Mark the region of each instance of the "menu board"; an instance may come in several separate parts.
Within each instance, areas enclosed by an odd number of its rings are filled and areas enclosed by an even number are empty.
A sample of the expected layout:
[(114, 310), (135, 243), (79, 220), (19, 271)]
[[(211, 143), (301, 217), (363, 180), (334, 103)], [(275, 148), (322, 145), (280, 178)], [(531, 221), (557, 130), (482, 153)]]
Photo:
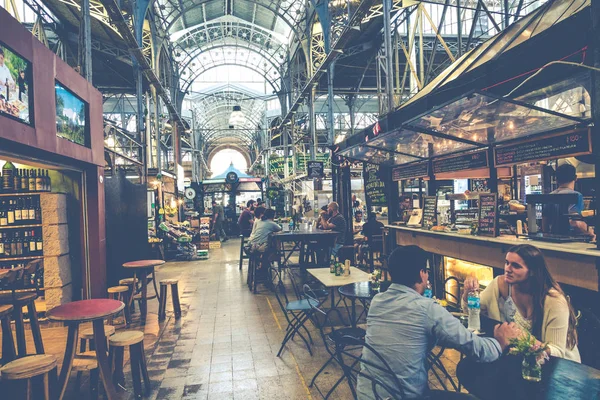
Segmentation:
[(489, 166), (487, 154), (487, 150), (486, 150), (465, 154), (459, 156), (433, 160), (433, 170), (434, 174), (446, 173), (474, 169), (485, 168)]
[(427, 177), (429, 174), (428, 162), (422, 162), (393, 168), (392, 173), (392, 180), (395, 181), (425, 177)]
[(322, 161), (309, 161), (307, 162), (308, 170), (308, 177), (313, 178), (320, 178), (324, 176), (324, 165)]
[(437, 200), (438, 200), (437, 196), (424, 196), (423, 201), (424, 201), (423, 210), (422, 223), (422, 227), (429, 229), (433, 226), (437, 225)]
[(488, 236), (497, 237), (497, 223), (498, 219), (497, 212), (497, 194), (493, 193), (479, 195), (479, 221), (478, 234), (484, 236)]
[(379, 166), (374, 164), (364, 163), (364, 175), (365, 195), (367, 199), (367, 204), (370, 206), (387, 206), (387, 200), (385, 183)]
[(586, 129), (571, 131), (547, 137), (505, 146), (496, 147), (495, 152), (495, 166), (510, 165), (531, 161), (555, 159), (556, 158), (586, 154), (591, 152), (591, 138), (590, 129)]
[(470, 209), (455, 210), (455, 224), (460, 225), (466, 225), (470, 226), (473, 223), (478, 221), (479, 215), (479, 210), (476, 208), (468, 208)]

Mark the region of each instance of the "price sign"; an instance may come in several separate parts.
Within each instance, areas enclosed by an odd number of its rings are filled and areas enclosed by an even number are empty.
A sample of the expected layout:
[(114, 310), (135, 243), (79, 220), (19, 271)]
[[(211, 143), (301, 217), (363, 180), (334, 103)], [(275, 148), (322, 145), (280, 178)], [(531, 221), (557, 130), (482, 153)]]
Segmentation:
[(321, 161), (308, 161), (307, 163), (308, 177), (313, 178), (320, 178), (324, 176), (324, 163)]
[(474, 169), (485, 168), (489, 166), (487, 154), (486, 150), (465, 154), (459, 156), (433, 160), (433, 170), (434, 174), (446, 173)]
[(437, 225), (437, 196), (426, 196), (423, 198), (424, 204), (423, 208), (422, 227), (429, 229), (433, 226)]
[(429, 174), (428, 162), (419, 163), (411, 164), (405, 166), (401, 166), (397, 167), (392, 170), (392, 180), (395, 181), (425, 177), (427, 177)]
[(497, 194), (493, 193), (479, 195), (479, 220), (478, 235), (496, 237), (497, 235), (497, 223), (498, 219), (497, 210)]
[(548, 137), (532, 139), (528, 141), (509, 145), (496, 147), (495, 152), (495, 166), (510, 165), (532, 161), (552, 159), (591, 153), (591, 132), (589, 128), (553, 135)]
[(365, 163), (364, 166), (364, 174), (365, 196), (368, 198), (367, 203), (371, 206), (387, 206), (387, 191), (384, 180), (378, 165)]

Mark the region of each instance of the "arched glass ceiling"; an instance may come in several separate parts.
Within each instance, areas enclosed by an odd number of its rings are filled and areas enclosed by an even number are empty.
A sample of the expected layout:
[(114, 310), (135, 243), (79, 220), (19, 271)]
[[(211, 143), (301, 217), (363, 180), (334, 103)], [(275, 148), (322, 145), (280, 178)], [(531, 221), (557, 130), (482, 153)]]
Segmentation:
[(158, 0), (160, 15), (166, 23), (167, 31), (172, 35), (187, 29), (210, 22), (223, 16), (234, 16), (279, 35), (283, 38), (292, 39), (291, 31), (294, 31), (304, 17), (304, 2), (295, 0), (169, 0)]

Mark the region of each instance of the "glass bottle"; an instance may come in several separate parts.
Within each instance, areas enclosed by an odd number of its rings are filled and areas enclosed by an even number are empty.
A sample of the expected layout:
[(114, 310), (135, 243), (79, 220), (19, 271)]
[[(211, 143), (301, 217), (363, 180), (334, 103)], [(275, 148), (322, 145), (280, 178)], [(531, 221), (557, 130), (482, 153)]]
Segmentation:
[(39, 169), (38, 168), (35, 182), (35, 190), (39, 192), (43, 191), (43, 182), (42, 171)]
[(16, 192), (20, 192), (21, 190), (21, 176), (22, 170), (15, 169), (13, 175), (13, 190)]
[(15, 168), (11, 161), (7, 161), (2, 168), (2, 187), (4, 192), (10, 192), (14, 190), (14, 172)]
[(31, 169), (29, 173), (28, 186), (29, 191), (31, 192), (35, 191), (35, 184), (36, 186), (35, 178), (36, 180), (35, 174), (35, 170)]
[(24, 169), (22, 172), (21, 179), (21, 190), (22, 192), (26, 192), (29, 191), (29, 184), (28, 171)]

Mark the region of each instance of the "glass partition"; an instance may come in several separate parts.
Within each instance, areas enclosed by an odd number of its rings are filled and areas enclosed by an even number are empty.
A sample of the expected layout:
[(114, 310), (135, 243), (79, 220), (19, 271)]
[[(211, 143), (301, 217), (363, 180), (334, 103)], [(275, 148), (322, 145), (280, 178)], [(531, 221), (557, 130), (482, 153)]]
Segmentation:
[(392, 151), (379, 148), (371, 147), (371, 143), (368, 145), (361, 145), (346, 149), (340, 152), (340, 155), (346, 157), (357, 160), (366, 161), (373, 164), (384, 165), (396, 165), (403, 164), (419, 160), (419, 158), (401, 154), (398, 154)]

